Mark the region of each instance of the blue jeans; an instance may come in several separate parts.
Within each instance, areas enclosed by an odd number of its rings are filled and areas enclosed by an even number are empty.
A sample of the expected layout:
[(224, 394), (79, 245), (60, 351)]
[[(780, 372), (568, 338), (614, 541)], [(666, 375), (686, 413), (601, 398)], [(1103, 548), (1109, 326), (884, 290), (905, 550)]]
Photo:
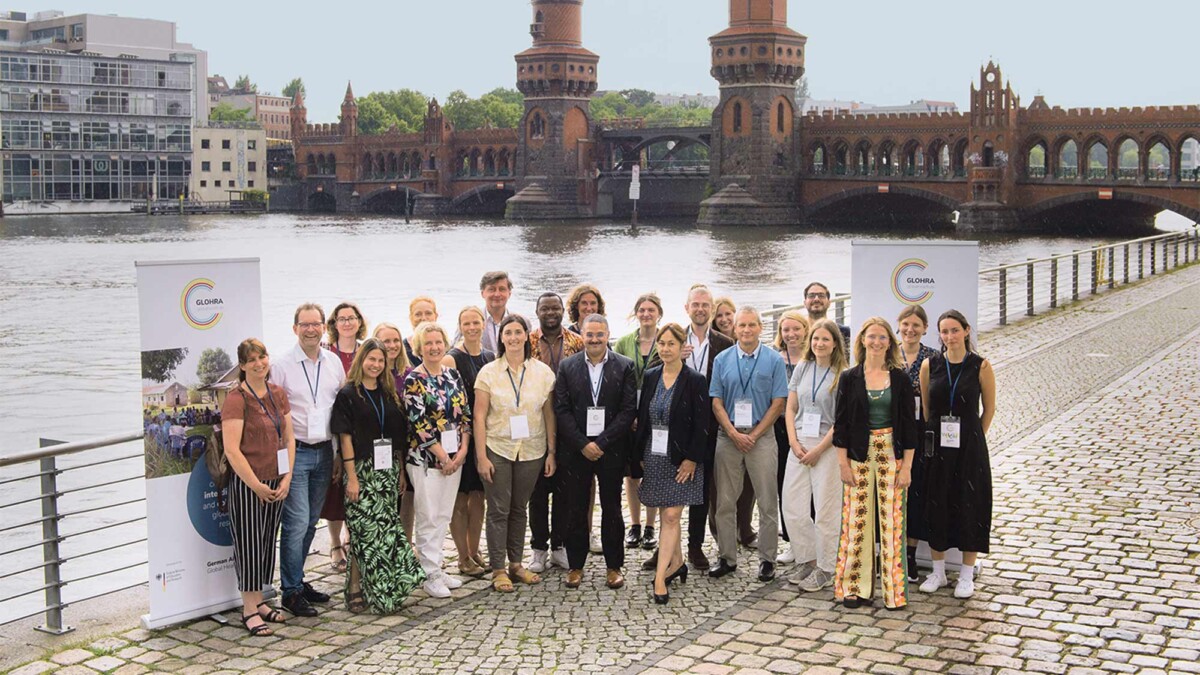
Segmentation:
[(303, 590), (304, 563), (315, 534), (315, 526), (318, 520), (332, 476), (332, 453), (330, 449), (320, 450), (298, 444), (289, 492), (284, 502), (280, 540), (280, 574), (282, 590), (284, 596)]

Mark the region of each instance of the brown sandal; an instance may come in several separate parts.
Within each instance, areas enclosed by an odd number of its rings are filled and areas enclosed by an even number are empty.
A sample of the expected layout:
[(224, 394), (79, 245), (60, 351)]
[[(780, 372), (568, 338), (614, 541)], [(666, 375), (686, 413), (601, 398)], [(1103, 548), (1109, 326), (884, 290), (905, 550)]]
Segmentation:
[(458, 566), (459, 573), (466, 576), (478, 578), (485, 574), (486, 570), (480, 566), (471, 558), (468, 557), (461, 560)]
[(528, 585), (533, 585), (541, 582), (541, 577), (537, 574), (530, 571), (522, 566), (512, 568), (508, 571), (512, 578), (521, 583)]
[(505, 593), (510, 593), (515, 590), (514, 586), (507, 572), (502, 570), (493, 571), (492, 586), (495, 591)]
[[(331, 547), (330, 552), (331, 559), (330, 566), (335, 573), (345, 573), (349, 567), (345, 555), (346, 551), (344, 547), (339, 545), (337, 546)], [(333, 552), (335, 551), (343, 551), (343, 558), (340, 560), (332, 560)]]

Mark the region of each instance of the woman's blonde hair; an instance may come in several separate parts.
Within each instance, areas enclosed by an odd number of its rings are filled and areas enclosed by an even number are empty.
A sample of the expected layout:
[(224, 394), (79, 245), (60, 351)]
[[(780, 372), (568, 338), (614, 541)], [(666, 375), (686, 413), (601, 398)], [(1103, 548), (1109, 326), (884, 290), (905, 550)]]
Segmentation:
[(437, 332), (441, 334), (447, 351), (451, 348), (450, 338), (445, 330), (439, 323), (427, 321), (421, 323), (415, 327), (412, 339), (414, 352), (424, 358), (422, 352), (425, 341), (425, 336), (430, 333)]
[(432, 305), (436, 317), (438, 314), (437, 305), (435, 300), (428, 296), (418, 296), (410, 301), (409, 310), (410, 324), (411, 322), (413, 313), (417, 304), (421, 302), (427, 302)]
[(865, 360), (865, 349), (864, 338), (866, 330), (873, 326), (880, 326), (885, 330), (889, 340), (889, 348), (886, 355), (885, 364), (888, 369), (903, 369), (903, 362), (900, 355), (898, 341), (892, 329), (889, 321), (882, 317), (870, 317), (863, 324), (854, 342), (854, 357), (856, 363), (863, 364)]
[(806, 354), (808, 350), (808, 336), (811, 331), (811, 327), (809, 319), (802, 313), (797, 310), (788, 310), (781, 315), (776, 322), (776, 329), (773, 344), (776, 350), (782, 352), (786, 350), (783, 338), (782, 325), (785, 320), (791, 320), (796, 321), (804, 327), (805, 331), (805, 338), (803, 342), (803, 350)]
[(372, 333), (372, 338), (380, 339), (380, 333), (384, 330), (394, 330), (398, 335), (402, 343), (397, 357), (393, 365), (393, 371), (403, 374), (409, 369), (411, 365), (408, 360), (407, 352), (404, 348), (403, 343), (404, 338), (400, 329), (392, 323), (386, 322), (382, 322), (377, 325)]
[(816, 357), (811, 348), (812, 336), (819, 330), (825, 330), (832, 338), (833, 344), (830, 367), (833, 374), (833, 378), (830, 388), (830, 393), (836, 393), (836, 389), (841, 373), (849, 367), (847, 359), (843, 336), (837, 323), (829, 319), (820, 319), (812, 324), (806, 343), (808, 347), (804, 356), (804, 360), (816, 363)]

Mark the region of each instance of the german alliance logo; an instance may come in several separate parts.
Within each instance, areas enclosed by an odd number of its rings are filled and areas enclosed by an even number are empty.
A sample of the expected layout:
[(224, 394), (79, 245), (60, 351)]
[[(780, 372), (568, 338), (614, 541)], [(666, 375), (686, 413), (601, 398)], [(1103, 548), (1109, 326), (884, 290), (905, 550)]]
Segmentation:
[(934, 294), (936, 282), (933, 276), (927, 271), (928, 265), (926, 261), (915, 258), (911, 258), (901, 261), (895, 268), (892, 275), (892, 289), (895, 296), (900, 302), (909, 305), (921, 305), (928, 301)]
[(193, 280), (186, 285), (181, 296), (181, 310), (186, 322), (193, 328), (199, 330), (211, 329), (218, 324), (223, 316), (224, 300), (215, 293), (215, 285), (213, 281), (203, 278)]

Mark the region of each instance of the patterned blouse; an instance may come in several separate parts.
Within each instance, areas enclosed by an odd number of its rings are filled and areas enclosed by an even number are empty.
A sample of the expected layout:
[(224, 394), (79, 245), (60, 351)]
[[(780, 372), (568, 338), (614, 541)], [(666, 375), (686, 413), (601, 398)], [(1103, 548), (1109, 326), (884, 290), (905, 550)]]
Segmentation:
[[(406, 463), (427, 468), (436, 465), (437, 459), (431, 448), (435, 442), (441, 443), (440, 432), (454, 427), (458, 430), (460, 442), (463, 434), (470, 432), (471, 416), (464, 384), (457, 370), (444, 367), (438, 376), (432, 376), (423, 366), (411, 370), (405, 378), (403, 395), (409, 423), (409, 451)], [(455, 451), (449, 448), (442, 448), (449, 454)]]

